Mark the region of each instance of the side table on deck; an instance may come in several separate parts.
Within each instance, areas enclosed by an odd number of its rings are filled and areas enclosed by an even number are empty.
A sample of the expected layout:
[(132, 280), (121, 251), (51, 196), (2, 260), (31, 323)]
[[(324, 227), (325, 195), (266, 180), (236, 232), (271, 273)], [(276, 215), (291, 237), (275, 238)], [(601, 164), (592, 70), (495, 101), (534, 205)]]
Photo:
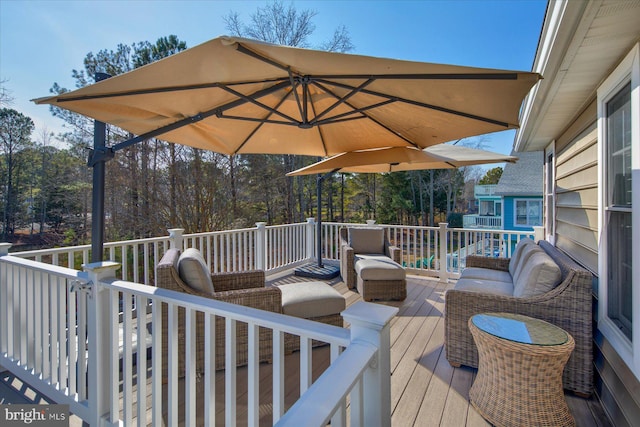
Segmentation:
[(471, 403), (485, 419), (497, 426), (575, 426), (575, 422), (567, 406), (563, 390), (562, 379), (563, 369), (575, 346), (574, 339), (564, 330), (547, 322), (522, 315), (503, 313), (485, 313), (472, 316), (468, 324), (478, 349), (479, 361), (477, 376), (469, 392)]

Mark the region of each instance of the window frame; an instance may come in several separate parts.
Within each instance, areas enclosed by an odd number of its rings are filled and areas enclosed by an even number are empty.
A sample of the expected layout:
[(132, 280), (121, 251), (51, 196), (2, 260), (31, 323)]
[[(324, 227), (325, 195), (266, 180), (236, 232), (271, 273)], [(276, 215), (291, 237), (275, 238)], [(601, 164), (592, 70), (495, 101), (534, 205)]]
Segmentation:
[[(543, 200), (539, 198), (513, 198), (513, 228), (528, 228), (540, 226), (544, 225), (544, 220), (543, 209), (544, 207)], [(534, 202), (539, 203), (540, 207), (540, 224), (531, 224), (531, 223), (528, 211), (529, 211), (529, 202)], [(523, 201), (527, 203), (527, 224), (518, 224), (517, 221), (518, 214), (517, 213), (517, 205), (519, 201)]]
[[(543, 223), (545, 231), (545, 237), (551, 244), (555, 244), (556, 212), (556, 164), (555, 141), (554, 139), (549, 146), (545, 149), (544, 156), (544, 187), (543, 210)], [(549, 158), (551, 158), (551, 162), (549, 162)]]
[[(598, 328), (634, 374), (640, 380), (640, 285), (640, 264), (639, 260), (640, 246), (640, 197), (640, 156), (640, 44), (636, 44), (622, 61), (600, 86), (597, 91), (598, 129), (598, 222), (598, 240), (599, 244), (598, 255), (599, 284), (598, 289)], [(632, 187), (637, 189), (632, 194), (632, 206), (636, 205), (636, 210), (631, 210), (633, 263), (632, 276), (632, 332), (630, 341), (626, 336), (607, 315), (608, 305), (608, 251), (607, 194), (607, 172), (606, 167), (607, 157), (607, 104), (625, 85), (631, 83), (631, 163)]]

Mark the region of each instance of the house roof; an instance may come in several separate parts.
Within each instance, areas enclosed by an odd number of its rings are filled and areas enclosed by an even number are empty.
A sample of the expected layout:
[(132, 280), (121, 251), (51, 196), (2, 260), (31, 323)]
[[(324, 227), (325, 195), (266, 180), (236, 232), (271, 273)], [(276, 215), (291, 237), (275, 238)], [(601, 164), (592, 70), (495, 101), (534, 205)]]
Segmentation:
[(572, 122), (595, 98), (597, 87), (631, 49), (640, 37), (640, 1), (603, 0), (599, 1), (549, 1), (534, 63), (533, 70), (543, 75), (544, 79), (535, 86), (524, 101), (520, 119), (521, 127), (517, 132), (514, 147), (516, 152), (542, 150), (565, 131), (567, 124)]
[(502, 175), (495, 189), (494, 194), (502, 196), (542, 196), (543, 192), (543, 151), (537, 151), (535, 152), (528, 152), (518, 153), (519, 161), (514, 164), (506, 164)]

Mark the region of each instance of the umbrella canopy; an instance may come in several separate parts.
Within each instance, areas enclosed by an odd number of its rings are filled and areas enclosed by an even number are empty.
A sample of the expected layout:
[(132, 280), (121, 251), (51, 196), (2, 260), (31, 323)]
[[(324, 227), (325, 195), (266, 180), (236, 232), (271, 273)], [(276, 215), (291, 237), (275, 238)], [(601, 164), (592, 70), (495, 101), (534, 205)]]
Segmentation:
[(420, 148), (465, 137), (518, 127), (518, 114), (523, 98), (540, 77), (537, 73), (509, 71), (404, 61), (280, 46), (240, 38), (220, 37), (156, 62), (77, 90), (58, 95), (34, 100), (37, 104), (48, 104), (76, 112), (122, 128), (139, 136), (111, 148), (115, 150), (142, 140), (158, 136), (168, 141), (227, 154), (245, 153), (290, 154), (325, 156), (376, 147), (414, 146)]
[(434, 169), (445, 169), (491, 163), (515, 162), (518, 158), (488, 151), (452, 145), (441, 144), (421, 150), (411, 147), (394, 147), (356, 151), (339, 154), (324, 160), (291, 172), (286, 175), (290, 176), (327, 173), (332, 172), (377, 173), (413, 170)]

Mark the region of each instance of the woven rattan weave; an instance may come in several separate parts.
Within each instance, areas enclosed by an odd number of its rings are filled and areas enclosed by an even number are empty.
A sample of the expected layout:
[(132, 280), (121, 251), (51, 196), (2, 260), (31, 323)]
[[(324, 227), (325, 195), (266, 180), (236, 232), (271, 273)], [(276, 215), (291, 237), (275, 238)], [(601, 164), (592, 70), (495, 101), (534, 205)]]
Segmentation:
[[(552, 345), (527, 344), (513, 341), (495, 336), (476, 326), (472, 316), (468, 323), (479, 352), (479, 364), (477, 376), (469, 392), (471, 402), (481, 415), (495, 426), (515, 427), (538, 426), (559, 427), (576, 425), (565, 401), (562, 384), (562, 375), (563, 369), (575, 345), (573, 338), (566, 333), (566, 341), (560, 344)], [(491, 315), (498, 317), (503, 316), (520, 321), (534, 334), (543, 335), (553, 329), (560, 330), (551, 324), (523, 316), (497, 313)]]

